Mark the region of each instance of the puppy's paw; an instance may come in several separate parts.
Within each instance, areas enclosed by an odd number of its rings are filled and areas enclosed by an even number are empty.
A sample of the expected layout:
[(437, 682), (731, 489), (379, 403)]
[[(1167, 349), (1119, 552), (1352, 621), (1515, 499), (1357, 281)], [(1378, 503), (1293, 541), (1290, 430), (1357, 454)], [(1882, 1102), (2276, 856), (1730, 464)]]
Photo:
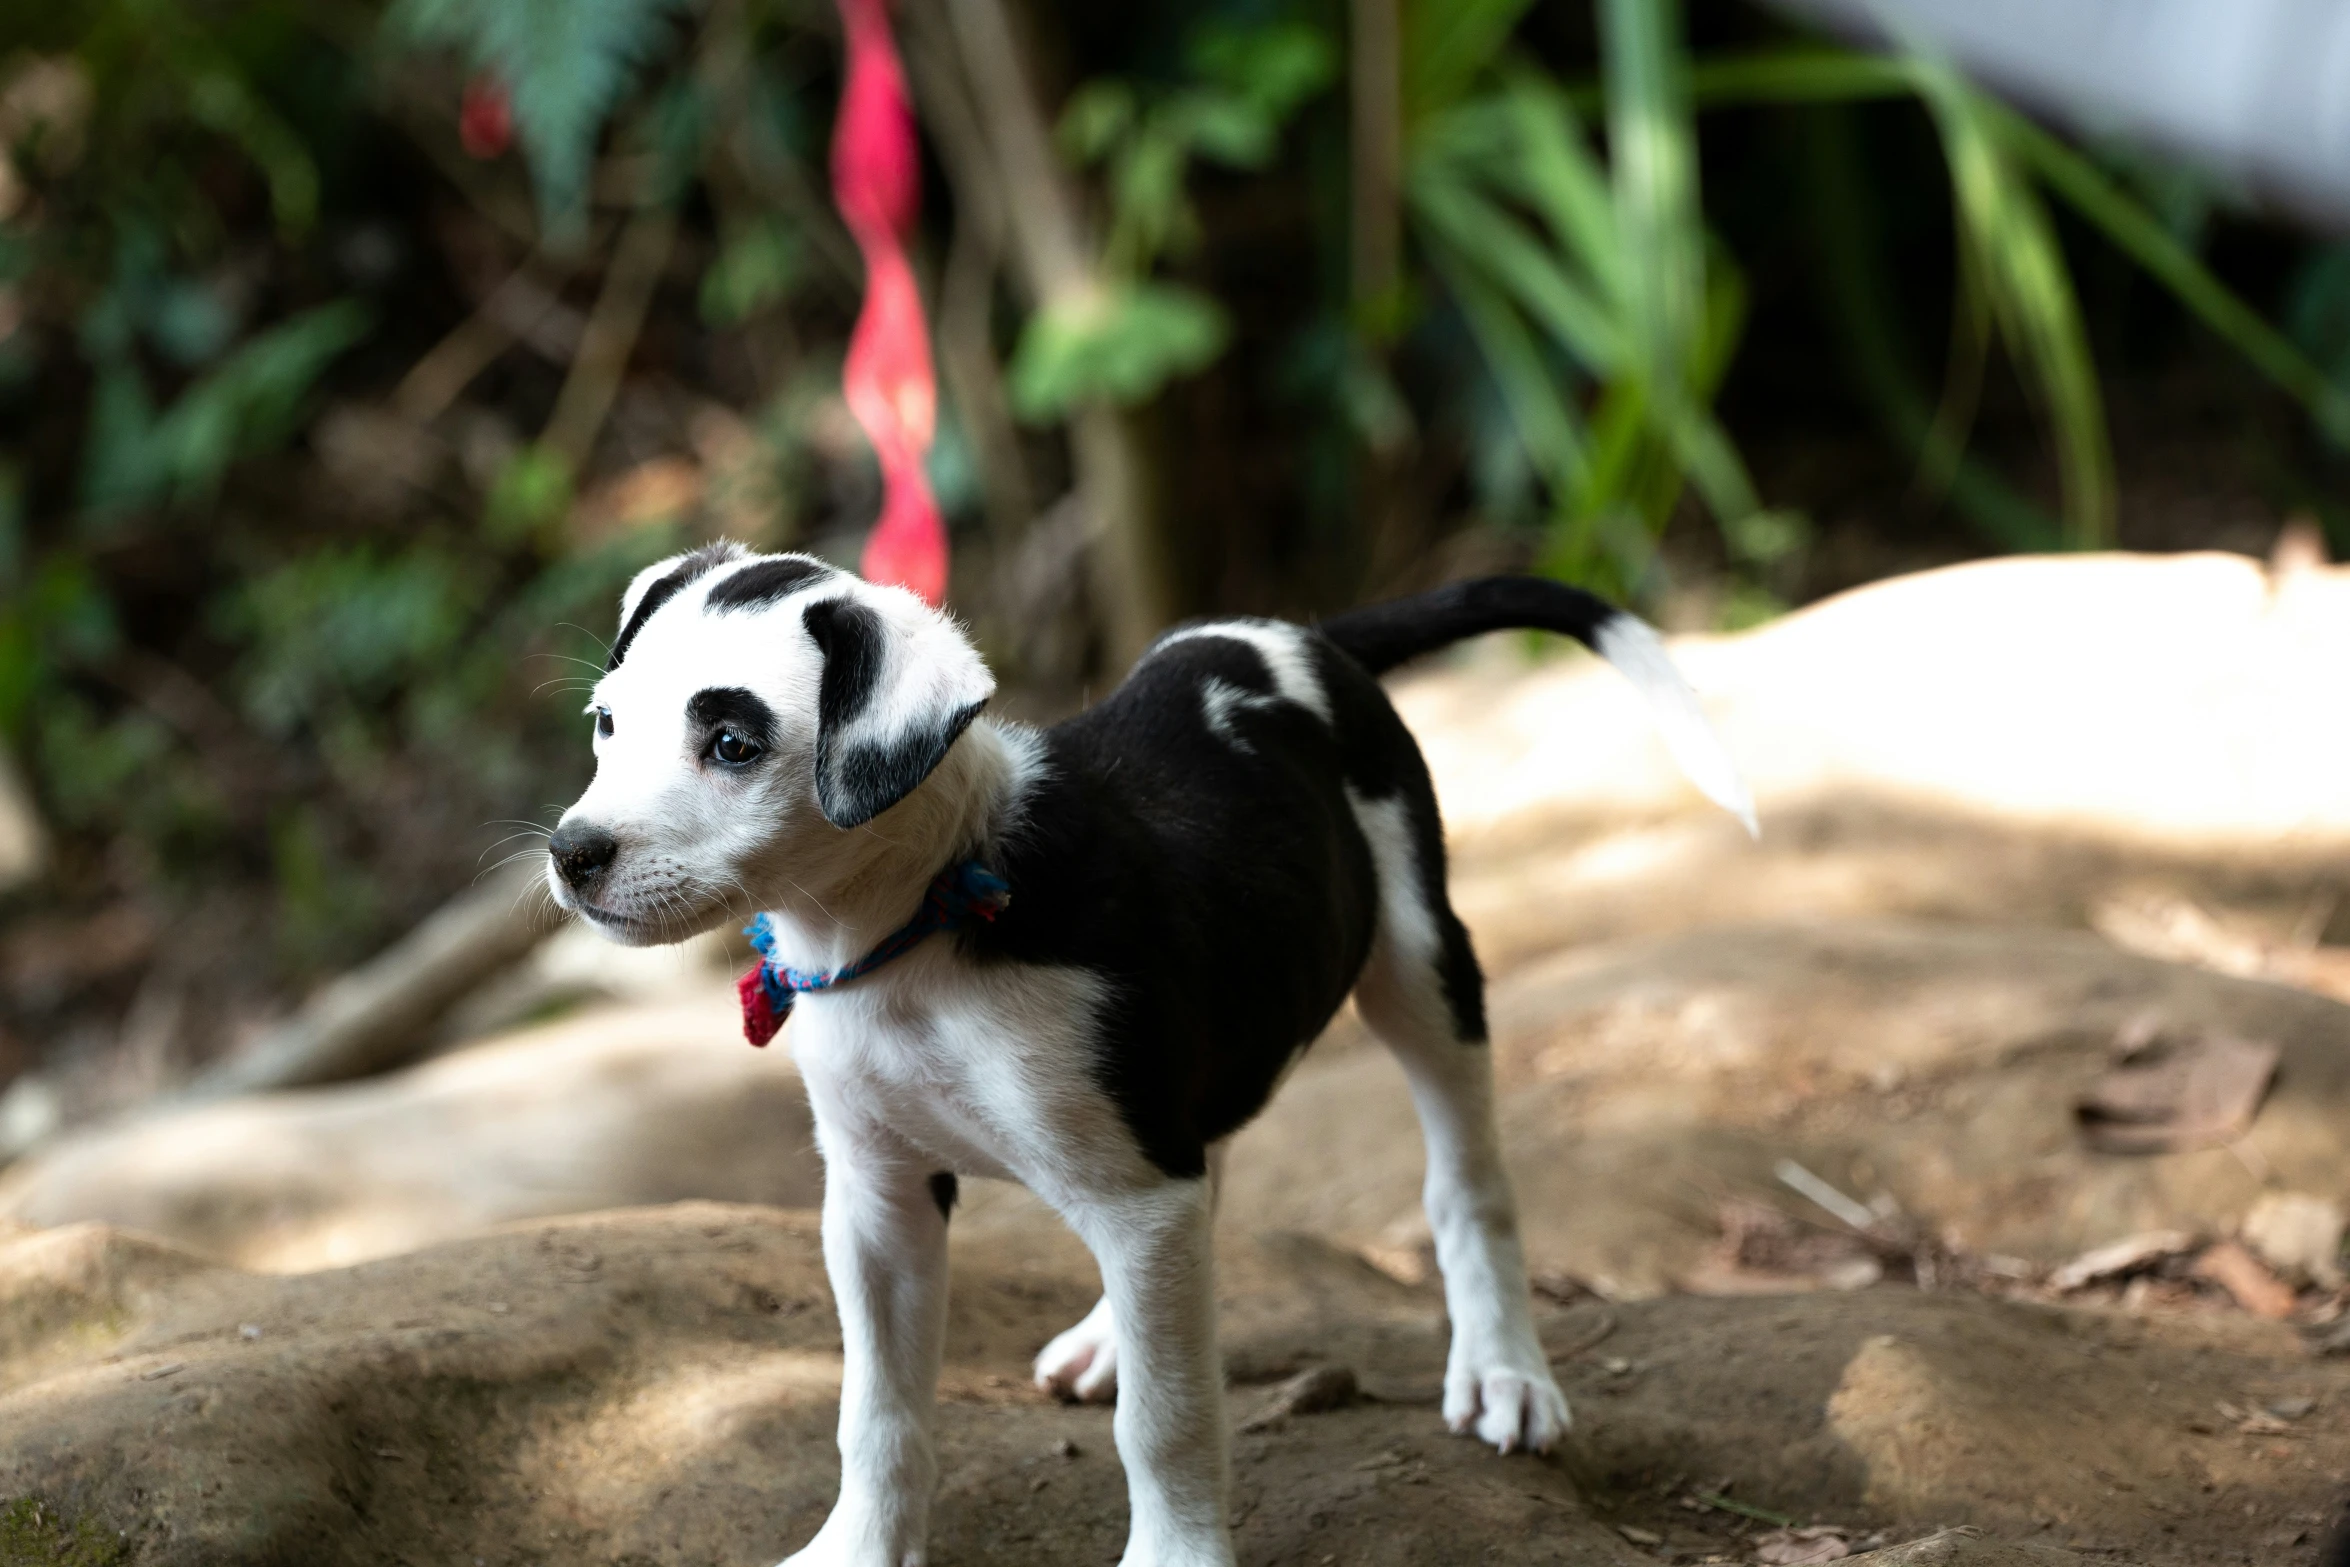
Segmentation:
[(1109, 1402), (1115, 1399), (1117, 1380), (1115, 1323), (1107, 1299), (1098, 1303), (1085, 1319), (1052, 1340), (1038, 1356), (1033, 1367), (1036, 1385), (1063, 1400), (1075, 1402)]
[(1447, 1373), (1443, 1408), (1447, 1424), (1455, 1434), (1473, 1434), (1505, 1455), (1519, 1450), (1546, 1453), (1572, 1424), (1570, 1408), (1542, 1360), (1530, 1357), (1524, 1365), (1496, 1364), (1451, 1368)]

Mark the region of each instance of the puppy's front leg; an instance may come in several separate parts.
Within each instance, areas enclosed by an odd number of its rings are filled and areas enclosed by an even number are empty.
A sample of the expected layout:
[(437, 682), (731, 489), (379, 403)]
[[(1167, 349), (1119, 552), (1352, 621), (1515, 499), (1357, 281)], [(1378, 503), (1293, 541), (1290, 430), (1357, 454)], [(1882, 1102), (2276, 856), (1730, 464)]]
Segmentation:
[(884, 1129), (830, 1115), (811, 1082), (818, 1138), (826, 1166), (822, 1222), (823, 1248), (843, 1334), (843, 1373), (838, 1439), (843, 1471), (838, 1499), (823, 1528), (783, 1567), (921, 1567), (936, 1470), (931, 1424), (943, 1348), (947, 1295), (947, 1187), (933, 1187), (933, 1169)]
[(1118, 1388), (1114, 1432), (1130, 1495), (1130, 1536), (1120, 1567), (1232, 1567), (1234, 1560), (1227, 1519), (1229, 1452), (1222, 1403), (1222, 1370), (1216, 1346), (1212, 1248), (1212, 1194), (1207, 1180), (1178, 1180), (1135, 1192), (1092, 1196), (1068, 1205), (1066, 1215), (1096, 1256), (1117, 1335)]

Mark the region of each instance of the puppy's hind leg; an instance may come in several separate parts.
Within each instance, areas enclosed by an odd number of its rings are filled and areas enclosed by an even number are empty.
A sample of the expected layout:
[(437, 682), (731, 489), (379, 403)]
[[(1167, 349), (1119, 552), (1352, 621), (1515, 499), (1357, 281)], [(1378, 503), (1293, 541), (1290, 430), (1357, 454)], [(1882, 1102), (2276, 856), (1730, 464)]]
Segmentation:
[(1354, 994), (1365, 1022), (1396, 1055), (1407, 1076), (1427, 1147), (1423, 1202), (1436, 1245), (1452, 1332), (1442, 1405), (1452, 1430), (1473, 1433), (1502, 1451), (1548, 1449), (1571, 1421), (1536, 1334), (1513, 1196), (1500, 1156), (1490, 1051), (1485, 1040), (1481, 978), (1467, 935), (1444, 896), (1441, 831), (1424, 784), (1384, 801), (1355, 800), (1357, 817), (1371, 846), (1380, 884), (1380, 917), (1371, 955)]
[[(1106, 1292), (1083, 1319), (1051, 1340), (1037, 1356), (1033, 1369), (1035, 1386), (1069, 1402), (1110, 1402), (1116, 1397), (1118, 1364), (1115, 1311)], [(1211, 1212), (1220, 1193), (1222, 1171), (1228, 1141), (1209, 1145), (1207, 1155)]]

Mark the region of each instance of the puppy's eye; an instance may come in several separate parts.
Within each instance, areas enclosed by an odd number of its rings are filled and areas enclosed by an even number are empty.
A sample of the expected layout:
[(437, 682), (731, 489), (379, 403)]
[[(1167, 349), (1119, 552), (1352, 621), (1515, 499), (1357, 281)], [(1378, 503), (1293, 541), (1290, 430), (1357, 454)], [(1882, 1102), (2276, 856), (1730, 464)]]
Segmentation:
[(731, 767), (741, 767), (756, 759), (764, 749), (755, 742), (748, 740), (730, 728), (720, 730), (711, 745), (710, 754), (720, 764)]
[(599, 706), (595, 710), (595, 732), (600, 737), (611, 737), (614, 732), (614, 723), (611, 711), (607, 708)]

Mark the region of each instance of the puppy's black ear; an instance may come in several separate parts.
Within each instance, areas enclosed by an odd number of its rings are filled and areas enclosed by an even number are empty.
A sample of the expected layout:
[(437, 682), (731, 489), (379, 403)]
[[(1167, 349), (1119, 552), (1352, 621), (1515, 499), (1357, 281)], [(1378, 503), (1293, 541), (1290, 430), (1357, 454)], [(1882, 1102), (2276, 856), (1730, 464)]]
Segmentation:
[(904, 798), (930, 775), (993, 693), (994, 681), (974, 649), (951, 622), (903, 594), (904, 602), (870, 603), (857, 598), (827, 598), (806, 607), (802, 623), (822, 654), (815, 769), (818, 804), (826, 818), (841, 829), (861, 825)]

